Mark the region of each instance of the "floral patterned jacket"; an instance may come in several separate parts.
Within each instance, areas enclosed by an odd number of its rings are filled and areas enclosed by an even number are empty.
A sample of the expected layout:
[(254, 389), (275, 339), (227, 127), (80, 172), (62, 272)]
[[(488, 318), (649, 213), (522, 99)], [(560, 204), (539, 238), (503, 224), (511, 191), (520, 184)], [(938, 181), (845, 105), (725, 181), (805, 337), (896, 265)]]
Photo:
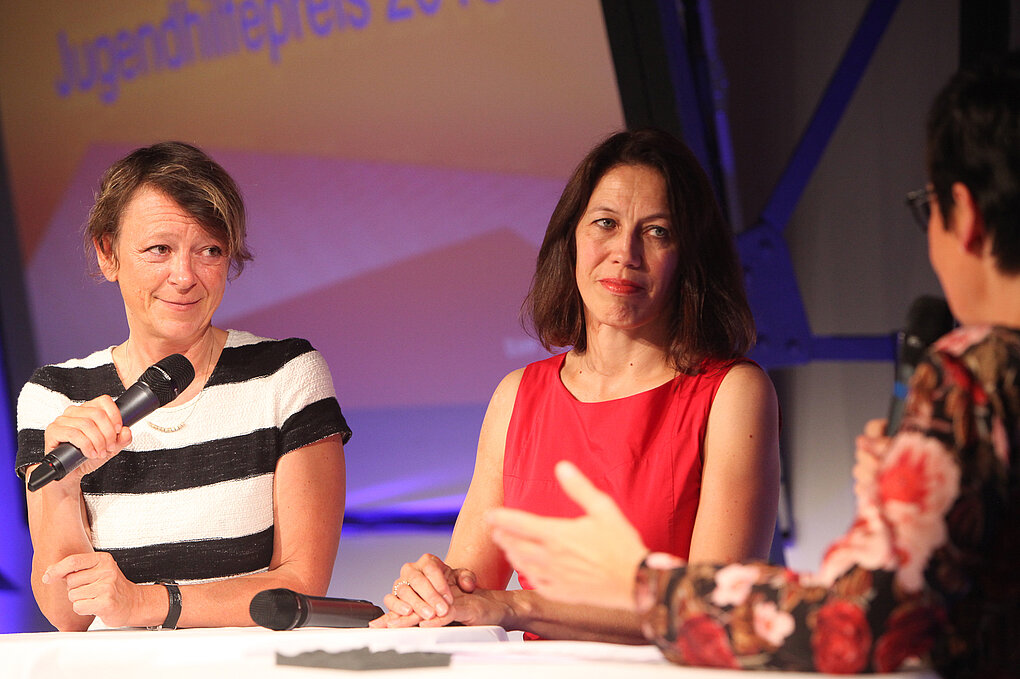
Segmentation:
[(914, 373), (900, 430), (884, 445), (864, 440), (854, 471), (858, 513), (848, 532), (829, 547), (819, 572), (810, 576), (767, 564), (687, 565), (665, 554), (650, 554), (638, 573), (636, 597), (644, 631), (672, 661), (684, 664), (749, 669), (779, 669), (836, 673), (883, 672), (925, 663), (946, 677), (1020, 677), (1020, 335), (1020, 331), (996, 327), (962, 327), (940, 339)]

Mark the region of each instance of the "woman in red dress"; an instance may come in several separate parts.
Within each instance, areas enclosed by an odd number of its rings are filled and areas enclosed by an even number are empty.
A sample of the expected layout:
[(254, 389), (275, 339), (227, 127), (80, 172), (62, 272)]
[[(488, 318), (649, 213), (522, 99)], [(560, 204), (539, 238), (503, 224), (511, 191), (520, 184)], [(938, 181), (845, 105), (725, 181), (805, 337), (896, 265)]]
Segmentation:
[(731, 233), (713, 197), (710, 182), (687, 146), (664, 132), (645, 130), (615, 134), (593, 149), (573, 173), (550, 220), (525, 308), (533, 329), (546, 348), (569, 347), (568, 351), (510, 373), (495, 390), (482, 425), (474, 474), (445, 561), (429, 553), (404, 566), (385, 602), (390, 612), (373, 623), (378, 626), (493, 624), (547, 638), (641, 641), (637, 617), (598, 606), (551, 603), (521, 578), (522, 590), (505, 590), (513, 570), (493, 540), (483, 516), (492, 508), (506, 506), (560, 516), (576, 516), (579, 510), (556, 483), (552, 467), (560, 459), (570, 459), (621, 505), (647, 543), (698, 562), (767, 557), (774, 529), (779, 489), (778, 414), (773, 384), (759, 367), (743, 358), (755, 336)]

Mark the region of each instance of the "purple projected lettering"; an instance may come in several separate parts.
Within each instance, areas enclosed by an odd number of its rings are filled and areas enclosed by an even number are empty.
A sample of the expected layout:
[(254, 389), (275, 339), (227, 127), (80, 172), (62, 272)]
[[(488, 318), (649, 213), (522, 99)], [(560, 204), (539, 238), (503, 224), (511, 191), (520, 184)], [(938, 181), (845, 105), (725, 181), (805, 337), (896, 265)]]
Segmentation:
[[(95, 90), (104, 105), (117, 102), (122, 84), (161, 71), (172, 70), (245, 52), (268, 54), (271, 63), (279, 65), (285, 44), (304, 40), (307, 33), (324, 38), (349, 28), (360, 30), (370, 25), (374, 16), (370, 0), (206, 0), (204, 11), (194, 11), (185, 0), (170, 0), (164, 19), (138, 25), (134, 30), (117, 29), (74, 44), (65, 31), (57, 32), (56, 41), (63, 71), (55, 83), (56, 93), (63, 98), (78, 92), (86, 93)], [(445, 6), (495, 5), (499, 0), (387, 0), (384, 18), (391, 23), (435, 14)]]
[[(386, 17), (389, 21), (394, 22), (412, 18), (415, 14), (416, 10), (425, 15), (434, 15), (443, 4), (443, 0), (388, 0)], [(493, 5), (501, 0), (458, 0), (460, 6), (465, 6), (473, 2), (477, 3), (484, 2)], [(447, 1), (452, 5), (452, 0)]]

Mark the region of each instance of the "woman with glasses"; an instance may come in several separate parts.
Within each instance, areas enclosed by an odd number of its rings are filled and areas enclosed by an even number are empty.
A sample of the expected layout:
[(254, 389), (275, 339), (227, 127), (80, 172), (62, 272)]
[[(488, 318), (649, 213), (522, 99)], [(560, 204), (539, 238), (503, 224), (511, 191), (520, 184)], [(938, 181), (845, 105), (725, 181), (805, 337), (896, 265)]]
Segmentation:
[(646, 545), (614, 503), (566, 462), (556, 469), (564, 490), (586, 509), (583, 518), (565, 521), (505, 510), (493, 511), (494, 537), (512, 563), (545, 595), (571, 603), (597, 601), (638, 612), (644, 633), (677, 663), (748, 669), (772, 668), (835, 673), (889, 672), (927, 661), (944, 677), (1016, 677), (1020, 671), (1020, 403), (1020, 52), (995, 63), (956, 75), (934, 101), (927, 125), (929, 187), (909, 195), (909, 204), (926, 230), (930, 260), (954, 315), (962, 326), (938, 340), (913, 374), (900, 427), (887, 433), (884, 421), (871, 422), (857, 442), (856, 491), (859, 512), (849, 531), (829, 548), (818, 574), (804, 575), (761, 563), (693, 564)]

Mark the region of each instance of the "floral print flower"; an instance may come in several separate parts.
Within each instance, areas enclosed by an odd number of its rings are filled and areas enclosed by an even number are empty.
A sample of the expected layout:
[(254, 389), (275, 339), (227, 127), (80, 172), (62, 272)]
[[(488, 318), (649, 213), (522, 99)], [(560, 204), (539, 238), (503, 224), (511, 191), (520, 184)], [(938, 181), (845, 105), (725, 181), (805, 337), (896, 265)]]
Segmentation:
[(984, 325), (975, 325), (973, 326), (962, 326), (948, 333), (935, 342), (934, 347), (938, 350), (954, 356), (960, 356), (966, 351), (986, 338), (992, 332), (992, 326)]
[(893, 545), (900, 562), (897, 572), (898, 582), (908, 591), (919, 591), (923, 584), (923, 571), (932, 552), (946, 541), (947, 534), (944, 516), (959, 493), (959, 468), (943, 445), (936, 440), (914, 432), (905, 432), (895, 438), (879, 477), (879, 498), (893, 532)]
[(939, 611), (925, 606), (908, 605), (900, 607), (890, 616), (886, 632), (876, 641), (874, 655), (874, 667), (879, 672), (891, 672), (897, 670), (908, 659), (922, 657), (930, 650), (940, 616)]
[(859, 607), (844, 600), (835, 600), (822, 607), (818, 612), (815, 630), (811, 640), (815, 667), (822, 672), (843, 674), (860, 672), (868, 665), (872, 636), (864, 611)]
[(793, 616), (787, 612), (780, 610), (774, 602), (766, 601), (755, 604), (753, 608), (753, 626), (754, 632), (772, 647), (779, 647), (788, 636), (794, 631), (795, 623)]
[(1020, 614), (1010, 599), (1020, 587), (1020, 522), (1014, 520), (1020, 486), (1020, 329), (961, 328), (940, 340), (914, 373), (902, 427), (888, 443), (883, 439), (860, 440), (855, 478), (859, 509), (852, 527), (830, 547), (817, 574), (802, 574), (768, 564), (695, 565), (638, 577), (638, 590), (657, 591), (658, 604), (641, 615), (645, 630), (672, 661), (695, 665), (849, 673), (869, 671), (894, 672), (921, 658), (945, 676), (1016, 676), (1020, 653), (1014, 632), (1020, 625)]
[(829, 547), (818, 575), (821, 582), (830, 586), (837, 578), (856, 566), (872, 569), (892, 569), (898, 561), (893, 550), (889, 527), (881, 515), (877, 505), (860, 506), (858, 516), (847, 533)]
[(715, 580), (716, 586), (711, 595), (711, 602), (718, 606), (739, 605), (745, 602), (760, 574), (760, 569), (756, 566), (748, 566), (740, 564), (732, 564), (722, 568), (716, 573)]
[(686, 620), (678, 632), (677, 645), (681, 655), (688, 664), (710, 667), (740, 669), (730, 645), (726, 631), (719, 623), (704, 614)]

